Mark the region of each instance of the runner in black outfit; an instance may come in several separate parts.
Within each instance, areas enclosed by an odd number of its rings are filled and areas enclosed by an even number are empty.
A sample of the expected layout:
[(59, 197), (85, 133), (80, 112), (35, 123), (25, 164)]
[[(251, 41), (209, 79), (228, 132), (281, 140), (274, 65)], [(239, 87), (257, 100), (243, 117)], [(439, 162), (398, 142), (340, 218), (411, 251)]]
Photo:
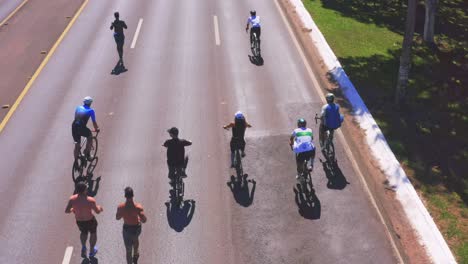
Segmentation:
[(178, 138), (179, 130), (175, 127), (173, 127), (167, 131), (171, 135), (171, 139), (164, 141), (166, 142), (162, 145), (167, 148), (167, 162), (169, 170), (168, 176), (172, 183), (174, 178), (170, 178), (174, 175), (176, 168), (181, 168), (183, 169), (181, 177), (186, 177), (185, 170), (185, 165), (186, 167), (185, 160), (186, 160), (185, 153), (185, 146), (189, 146), (192, 145), (192, 142), (187, 140)]
[(124, 28), (127, 29), (127, 25), (126, 24), (123, 20), (119, 20), (119, 12), (115, 12), (114, 14), (115, 18), (115, 21), (111, 23), (110, 29), (115, 31), (114, 32), (114, 38), (117, 45), (117, 49), (119, 56), (119, 61), (123, 66), (123, 50), (124, 42), (125, 38), (123, 30)]

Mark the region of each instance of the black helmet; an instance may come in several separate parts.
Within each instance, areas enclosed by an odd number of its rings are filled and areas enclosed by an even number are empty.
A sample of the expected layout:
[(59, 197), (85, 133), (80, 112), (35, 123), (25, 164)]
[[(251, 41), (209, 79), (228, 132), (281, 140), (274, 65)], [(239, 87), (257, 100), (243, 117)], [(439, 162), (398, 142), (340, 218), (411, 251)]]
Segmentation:
[(334, 99), (335, 97), (333, 93), (329, 93), (326, 95), (326, 99), (328, 103), (330, 103), (334, 102)]
[(305, 119), (301, 118), (299, 120), (298, 118), (297, 125), (299, 127), (306, 127), (306, 123), (307, 124)]
[(250, 12), (251, 16), (256, 16), (256, 11), (255, 10), (251, 10)]
[(179, 132), (178, 128), (174, 127), (173, 127), (169, 129), (168, 128), (167, 132), (172, 135), (178, 136)]

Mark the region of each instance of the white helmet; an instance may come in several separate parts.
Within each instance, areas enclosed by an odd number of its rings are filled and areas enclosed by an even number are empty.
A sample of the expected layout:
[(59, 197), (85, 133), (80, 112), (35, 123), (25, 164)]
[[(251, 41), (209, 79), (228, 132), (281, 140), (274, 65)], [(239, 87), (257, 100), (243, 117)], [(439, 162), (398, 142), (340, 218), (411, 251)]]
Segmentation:
[(328, 103), (332, 103), (333, 102), (335, 97), (333, 93), (328, 93), (326, 96), (326, 100)]
[(93, 100), (90, 96), (86, 96), (83, 100), (84, 104), (89, 105), (93, 102)]
[(235, 119), (244, 119), (245, 118), (242, 112), (241, 111), (237, 111), (235, 114)]

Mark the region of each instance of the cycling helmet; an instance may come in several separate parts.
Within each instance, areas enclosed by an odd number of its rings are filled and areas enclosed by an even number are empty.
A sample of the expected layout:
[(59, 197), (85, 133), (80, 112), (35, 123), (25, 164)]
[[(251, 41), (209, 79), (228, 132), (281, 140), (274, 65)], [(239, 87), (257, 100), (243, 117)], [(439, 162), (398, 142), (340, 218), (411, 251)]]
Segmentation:
[(251, 16), (256, 16), (256, 12), (257, 11), (254, 10), (250, 11)]
[(328, 103), (330, 103), (334, 102), (334, 99), (335, 97), (333, 93), (329, 93), (326, 95), (326, 99)]
[(94, 101), (93, 100), (90, 96), (86, 96), (83, 100), (84, 104), (87, 105), (92, 105), (90, 104)]
[(301, 118), (299, 119), (298, 119), (297, 123), (298, 127), (306, 127), (306, 123), (307, 124), (305, 119)]
[(242, 112), (241, 111), (237, 111), (235, 114), (235, 119), (245, 119), (245, 118)]
[(179, 132), (178, 128), (174, 127), (171, 128), (167, 130), (168, 133), (173, 135), (178, 136)]

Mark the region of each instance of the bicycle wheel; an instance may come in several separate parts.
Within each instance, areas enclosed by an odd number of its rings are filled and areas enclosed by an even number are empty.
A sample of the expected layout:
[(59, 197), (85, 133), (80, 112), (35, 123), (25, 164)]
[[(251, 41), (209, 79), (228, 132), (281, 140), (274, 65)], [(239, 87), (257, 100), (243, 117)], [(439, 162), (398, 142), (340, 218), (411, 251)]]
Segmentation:
[(90, 154), (92, 157), (96, 157), (97, 152), (98, 148), (98, 140), (96, 136), (93, 136), (92, 138), (92, 142), (90, 150)]
[(93, 175), (94, 170), (97, 165), (98, 161), (98, 157), (93, 156), (95, 157), (92, 159), (87, 167), (87, 176), (91, 179)]

